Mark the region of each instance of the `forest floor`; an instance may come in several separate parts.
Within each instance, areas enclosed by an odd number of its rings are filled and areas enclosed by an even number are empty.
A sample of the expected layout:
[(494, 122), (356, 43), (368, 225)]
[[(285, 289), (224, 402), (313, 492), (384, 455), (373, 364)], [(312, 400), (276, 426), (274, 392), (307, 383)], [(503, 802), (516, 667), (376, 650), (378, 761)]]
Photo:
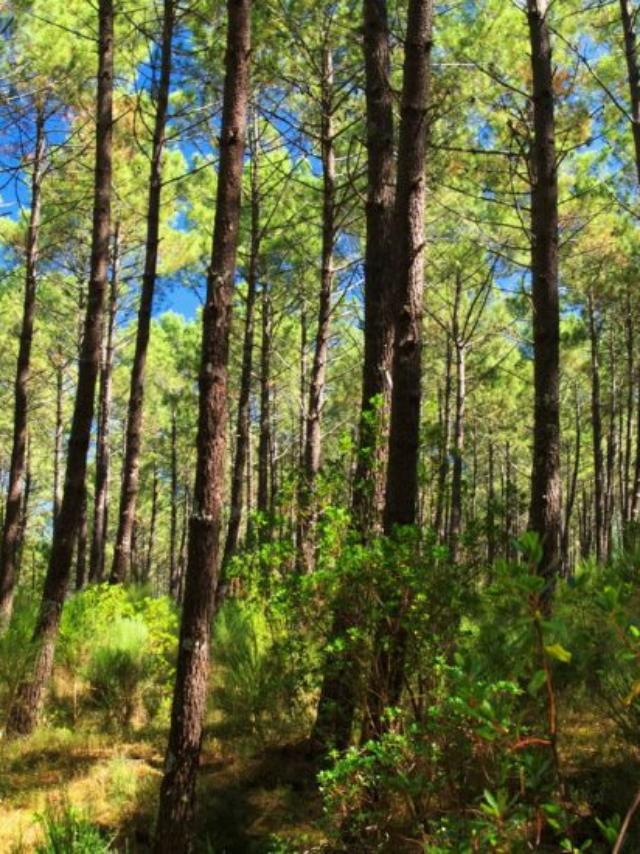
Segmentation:
[[(0, 853), (17, 854), (34, 851), (44, 835), (39, 816), (72, 806), (105, 831), (117, 851), (146, 852), (149, 847), (162, 768), (164, 732), (138, 732), (123, 740), (108, 732), (43, 728), (31, 738), (0, 744)], [(273, 850), (277, 839), (289, 850), (319, 850), (324, 840), (321, 826), (322, 804), (315, 782), (315, 771), (302, 744), (262, 749), (251, 754), (239, 744), (210, 740), (205, 743), (199, 785), (199, 850), (208, 854), (258, 854)], [(605, 813), (617, 812), (623, 815), (637, 786), (640, 757), (613, 739), (611, 727), (598, 715), (590, 719), (566, 717), (562, 731), (562, 763), (567, 780), (583, 794), (592, 811), (600, 805)]]
[[(40, 817), (72, 807), (106, 832), (117, 850), (148, 851), (154, 819), (163, 758), (163, 735), (143, 734), (122, 741), (112, 734), (44, 728), (31, 738), (0, 746), (0, 853), (17, 854), (33, 851), (44, 837)], [(223, 751), (216, 742), (206, 744), (202, 759), (198, 798), (201, 821), (199, 832), (203, 851), (253, 854), (273, 849), (274, 840), (293, 838), (314, 845), (324, 840), (317, 824), (321, 814), (321, 801), (315, 783), (315, 771), (305, 756), (304, 745), (267, 749), (249, 757), (241, 747), (235, 754), (227, 746)]]

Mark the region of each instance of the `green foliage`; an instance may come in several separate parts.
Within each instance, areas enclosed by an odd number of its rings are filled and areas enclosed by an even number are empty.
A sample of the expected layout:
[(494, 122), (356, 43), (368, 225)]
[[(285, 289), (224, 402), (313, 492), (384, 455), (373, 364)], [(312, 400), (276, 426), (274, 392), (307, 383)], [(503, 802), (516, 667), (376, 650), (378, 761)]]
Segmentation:
[(20, 681), (23, 677), (31, 659), (32, 652), (31, 639), (36, 613), (36, 604), (32, 598), (21, 592), (15, 603), (11, 624), (5, 632), (0, 634), (0, 710), (5, 711), (9, 704)]
[(213, 710), (222, 718), (214, 730), (216, 734), (246, 738), (263, 745), (269, 740), (276, 741), (287, 737), (300, 730), (304, 715), (304, 674), (298, 670), (281, 623), (275, 618), (269, 621), (253, 604), (227, 600), (215, 623), (212, 652), (215, 684), (212, 696)]
[(151, 676), (151, 655), (148, 649), (149, 632), (145, 624), (139, 620), (124, 618), (114, 623), (107, 639), (98, 644), (92, 652), (86, 668), (86, 673), (91, 691), (91, 697), (94, 704), (105, 711), (107, 715), (121, 726), (128, 727), (131, 723), (144, 689)]
[(59, 807), (49, 805), (45, 812), (38, 817), (44, 836), (44, 842), (35, 847), (37, 854), (102, 854), (113, 850), (111, 844), (100, 831), (84, 814), (69, 804)]

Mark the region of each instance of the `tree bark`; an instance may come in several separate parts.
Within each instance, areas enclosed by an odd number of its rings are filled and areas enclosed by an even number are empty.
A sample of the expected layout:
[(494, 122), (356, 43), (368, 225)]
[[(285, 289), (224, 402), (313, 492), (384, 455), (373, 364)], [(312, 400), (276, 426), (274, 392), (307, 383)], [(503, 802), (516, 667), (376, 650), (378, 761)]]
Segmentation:
[(456, 563), (458, 556), (458, 544), (462, 521), (462, 479), (465, 405), (466, 399), (466, 345), (460, 325), (460, 306), (462, 294), (462, 279), (458, 271), (456, 281), (452, 329), (453, 347), (455, 358), (456, 386), (454, 420), (452, 485), (448, 540), (450, 559), (452, 563)]
[(156, 532), (158, 509), (158, 502), (159, 482), (157, 468), (154, 463), (153, 472), (152, 493), (151, 516), (150, 520), (148, 544), (143, 579), (144, 583), (149, 583), (152, 574)]
[(195, 807), (195, 786), (206, 703), (211, 626), (219, 571), (219, 538), (222, 519), (222, 488), (225, 460), (225, 431), (227, 420), (227, 370), (232, 303), (240, 214), (244, 148), (249, 89), (251, 0), (227, 0), (228, 21), (226, 67), (220, 140), (220, 159), (212, 257), (207, 280), (207, 296), (204, 310), (200, 386), (196, 481), (190, 526), (189, 549), (173, 706), (163, 781), (161, 787), (155, 850), (159, 854), (192, 851), (192, 824)]
[(180, 572), (178, 546), (178, 471), (177, 432), (177, 415), (174, 407), (172, 414), (171, 433), (171, 509), (170, 532), (170, 561), (169, 594), (175, 601), (179, 601), (180, 579)]
[(635, 28), (635, 21), (636, 15), (631, 0), (620, 0), (620, 6), (624, 40), (631, 108), (631, 120), (637, 176), (640, 185), (640, 72), (638, 66), (636, 33)]
[(321, 105), (321, 157), (323, 170), (323, 204), (321, 278), (318, 300), (318, 315), (314, 354), (309, 385), (303, 476), (299, 512), (298, 570), (307, 574), (313, 570), (315, 562), (315, 532), (317, 511), (315, 497), (316, 480), (320, 470), (322, 441), (321, 432), (321, 418), (326, 378), (334, 279), (333, 256), (336, 237), (336, 159), (334, 145), (333, 110), (333, 97), (334, 75), (332, 49), (328, 44), (324, 49), (322, 58)]
[(146, 364), (157, 271), (162, 183), (162, 159), (164, 150), (172, 67), (172, 49), (175, 20), (175, 0), (164, 0), (160, 77), (157, 94), (149, 184), (145, 258), (137, 326), (136, 341), (131, 377), (126, 434), (125, 453), (121, 487), (118, 528), (110, 579), (111, 584), (125, 582), (131, 560), (131, 539), (139, 490), (140, 464)]
[(34, 729), (39, 717), (51, 671), (60, 618), (70, 576), (74, 545), (80, 520), (82, 497), (86, 482), (87, 457), (94, 411), (94, 397), (100, 358), (102, 319), (108, 276), (111, 198), (112, 145), (113, 43), (113, 0), (99, 0), (99, 18), (96, 150), (91, 262), (91, 271), (74, 410), (70, 435), (63, 498), (55, 529), (39, 614), (33, 636), (34, 660), (32, 673), (18, 688), (8, 716), (7, 729), (8, 734), (28, 734)]
[(366, 85), (367, 183), (364, 307), (364, 353), (361, 410), (357, 459), (352, 506), (354, 524), (362, 536), (381, 527), (384, 496), (387, 426), (394, 325), (391, 298), (393, 277), (391, 243), (395, 185), (393, 97), (390, 80), (390, 53), (388, 17), (386, 0), (363, 0), (364, 33), (363, 46)]
[(600, 377), (598, 342), (599, 338), (594, 300), (591, 291), (588, 296), (589, 332), (590, 338), (591, 382), (591, 410), (594, 476), (594, 511), (596, 559), (599, 564), (602, 560), (604, 551), (604, 497), (605, 493), (604, 470), (604, 461), (602, 445), (602, 427)]
[(55, 366), (56, 382), (56, 403), (55, 426), (54, 451), (53, 490), (53, 526), (55, 527), (59, 514), (60, 507), (62, 499), (62, 492), (61, 485), (62, 481), (63, 435), (64, 426), (63, 421), (64, 375), (64, 367), (61, 362), (57, 362)]
[[(391, 242), (395, 188), (393, 97), (390, 84), (389, 33), (386, 0), (363, 0), (364, 30), (363, 46), (366, 81), (368, 184), (366, 215), (364, 355), (362, 397), (357, 458), (352, 504), (353, 524), (364, 541), (380, 527), (384, 492), (386, 445), (386, 424), (388, 416), (389, 382), (393, 337), (392, 309), (390, 295), (392, 285)], [(330, 744), (341, 750), (345, 750), (350, 741), (358, 695), (360, 667), (357, 652), (352, 648), (327, 659), (312, 739), (324, 751)], [(344, 638), (348, 641), (350, 630), (359, 625), (359, 592), (347, 586), (341, 591), (335, 610), (331, 632), (332, 639)]]
[(83, 492), (81, 503), (80, 520), (78, 528), (76, 551), (76, 565), (75, 588), (77, 592), (84, 588), (87, 578), (87, 554), (88, 532), (87, 501), (87, 493), (86, 488)]
[(581, 456), (581, 434), (580, 411), (577, 392), (576, 391), (575, 414), (575, 446), (573, 467), (568, 486), (563, 527), (561, 552), (562, 558), (562, 571), (565, 578), (570, 576), (570, 565), (571, 521), (576, 498)]
[(223, 570), (237, 550), (242, 519), (243, 497), (250, 433), (250, 416), (249, 412), (253, 366), (254, 328), (254, 320), (261, 236), (260, 229), (260, 191), (258, 169), (258, 143), (256, 138), (252, 139), (251, 179), (251, 225), (250, 250), (247, 274), (247, 295), (245, 305), (245, 320), (243, 349), (236, 431), (236, 450), (233, 467), (231, 487), (230, 514), (222, 564)]
[(560, 568), (561, 503), (560, 456), (558, 238), (558, 192), (552, 60), (546, 0), (527, 0), (533, 84), (533, 120), (534, 132), (531, 156), (531, 222), (532, 244), (531, 260), (534, 350), (534, 440), (529, 527), (539, 535), (543, 555), (537, 569), (546, 582), (543, 600), (549, 606), (555, 578)]
[(108, 530), (108, 522), (110, 471), (110, 439), (109, 435), (112, 400), (112, 378), (114, 358), (114, 336), (118, 297), (119, 255), (119, 224), (116, 224), (113, 240), (113, 251), (109, 300), (104, 338), (104, 346), (99, 385), (99, 410), (96, 446), (96, 468), (93, 521), (90, 558), (90, 581), (97, 584), (103, 580), (105, 563), (105, 552)]
[(260, 406), (259, 429), (257, 509), (259, 516), (259, 526), (260, 540), (264, 541), (271, 524), (269, 520), (270, 510), (269, 485), (270, 454), (272, 442), (271, 431), (271, 359), (273, 342), (272, 321), (271, 288), (269, 284), (263, 283), (261, 287), (261, 350), (260, 373)]
[(21, 513), (24, 495), (27, 456), (29, 391), (31, 368), (31, 355), (36, 307), (38, 246), (41, 212), (41, 188), (45, 165), (44, 113), (39, 109), (36, 116), (36, 135), (31, 180), (31, 208), (26, 238), (24, 302), (15, 380), (13, 432), (13, 441), (0, 550), (0, 632), (7, 627), (12, 615), (21, 525)]
[[(394, 342), (389, 449), (383, 522), (385, 535), (392, 535), (397, 529), (415, 524), (418, 491), (419, 428), (421, 393), (421, 348), (422, 302), (424, 283), (424, 238), (425, 172), (430, 84), (433, 12), (433, 0), (410, 0), (408, 8), (398, 153), (397, 187), (394, 217), (394, 300), (397, 307)], [(369, 686), (368, 711), (371, 730), (376, 736), (383, 730), (383, 708), (396, 705), (402, 692), (407, 635), (402, 618), (407, 604), (405, 591), (400, 590), (396, 602), (390, 603), (389, 615), (379, 624), (374, 642), (374, 664)]]

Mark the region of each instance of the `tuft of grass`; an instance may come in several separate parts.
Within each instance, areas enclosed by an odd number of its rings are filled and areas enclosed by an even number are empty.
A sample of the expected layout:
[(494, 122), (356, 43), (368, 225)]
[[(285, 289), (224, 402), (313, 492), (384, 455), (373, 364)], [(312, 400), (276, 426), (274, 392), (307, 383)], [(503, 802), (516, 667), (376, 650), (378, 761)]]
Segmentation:
[(99, 828), (94, 825), (86, 814), (67, 802), (60, 805), (48, 804), (45, 812), (37, 817), (38, 822), (42, 828), (44, 839), (35, 849), (36, 854), (105, 854), (112, 850), (111, 842), (105, 838)]

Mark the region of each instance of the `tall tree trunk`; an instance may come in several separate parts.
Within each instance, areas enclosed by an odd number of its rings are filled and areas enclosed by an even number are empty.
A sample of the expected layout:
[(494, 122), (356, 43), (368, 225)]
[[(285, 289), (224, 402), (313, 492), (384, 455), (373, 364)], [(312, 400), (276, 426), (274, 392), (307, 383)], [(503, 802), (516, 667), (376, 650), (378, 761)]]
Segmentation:
[(604, 469), (604, 461), (602, 445), (602, 427), (600, 377), (598, 342), (599, 337), (594, 300), (591, 291), (588, 296), (591, 372), (591, 411), (594, 473), (594, 510), (596, 559), (598, 563), (602, 562), (604, 551), (604, 500), (605, 492)]
[(562, 558), (562, 570), (564, 578), (570, 576), (570, 541), (572, 515), (575, 504), (581, 457), (581, 434), (580, 411), (577, 391), (576, 390), (575, 413), (575, 446), (573, 466), (568, 486), (563, 527), (561, 552)]
[[(388, 463), (383, 521), (385, 534), (392, 535), (396, 528), (415, 524), (418, 489), (419, 428), (421, 393), (421, 346), (422, 300), (424, 284), (424, 234), (425, 174), (433, 14), (433, 0), (411, 0), (408, 5), (398, 155), (397, 188), (394, 218), (394, 300), (397, 307), (394, 345)], [(373, 734), (382, 732), (384, 707), (396, 705), (402, 692), (407, 636), (402, 617), (407, 605), (406, 591), (399, 590), (386, 618), (378, 626), (374, 643), (374, 665), (369, 687), (368, 709)]]
[(380, 527), (384, 497), (387, 419), (390, 387), (389, 378), (392, 356), (394, 328), (391, 295), (393, 278), (391, 242), (395, 186), (393, 96), (390, 79), (390, 51), (387, 0), (363, 0), (364, 35), (363, 44), (366, 86), (367, 183), (364, 307), (364, 353), (358, 450), (352, 507), (354, 523), (363, 536)]
[(538, 570), (546, 582), (543, 598), (547, 607), (550, 603), (555, 578), (560, 568), (561, 509), (559, 364), (558, 219), (558, 191), (554, 109), (553, 70), (549, 29), (547, 18), (548, 0), (527, 0), (533, 83), (533, 116), (534, 134), (531, 155), (531, 218), (532, 246), (531, 259), (534, 353), (534, 440), (529, 527), (539, 535), (542, 549), (542, 557)]
[(36, 134), (31, 181), (31, 208), (26, 239), (24, 301), (15, 382), (13, 441), (7, 495), (0, 548), (0, 631), (7, 627), (11, 618), (17, 573), (16, 559), (18, 555), (21, 524), (21, 512), (24, 494), (27, 453), (29, 384), (31, 371), (31, 355), (36, 305), (38, 245), (41, 211), (41, 187), (45, 166), (44, 112), (39, 108), (36, 118)]
[(103, 354), (99, 384), (99, 408), (96, 450), (96, 467), (94, 505), (90, 560), (90, 581), (94, 583), (101, 582), (104, 576), (105, 552), (108, 530), (108, 517), (110, 470), (110, 423), (112, 400), (112, 378), (114, 358), (114, 336), (118, 297), (119, 255), (119, 224), (116, 224), (114, 232), (109, 304), (106, 319)]
[(441, 412), (440, 435), (440, 458), (436, 491), (436, 509), (434, 521), (434, 529), (439, 539), (444, 539), (445, 532), (446, 498), (447, 477), (449, 470), (449, 452), (451, 421), (452, 364), (452, 349), (450, 337), (447, 336), (445, 359), (445, 380)]
[(464, 434), (464, 426), (466, 391), (466, 344), (460, 326), (460, 306), (462, 295), (462, 277), (458, 271), (456, 279), (452, 324), (453, 349), (455, 357), (455, 364), (456, 384), (453, 439), (453, 462), (451, 500), (451, 510), (449, 522), (448, 542), (451, 562), (456, 563), (458, 555), (458, 543), (462, 520), (462, 477)]
[(466, 396), (466, 346), (463, 341), (455, 345), (456, 367), (456, 395), (454, 425), (453, 466), (452, 475), (451, 510), (449, 525), (449, 551), (451, 563), (456, 563), (458, 556), (459, 540), (462, 524), (462, 483), (464, 440), (464, 427)]
[(80, 520), (82, 498), (86, 483), (87, 456), (93, 419), (95, 390), (100, 360), (102, 318), (108, 280), (111, 195), (112, 149), (113, 38), (113, 0), (99, 0), (98, 74), (95, 179), (91, 260), (91, 271), (74, 410), (70, 435), (63, 499), (55, 529), (39, 614), (33, 636), (34, 662), (31, 674), (18, 688), (7, 720), (7, 732), (11, 734), (29, 734), (38, 721), (51, 671), (60, 618), (70, 576), (74, 545)]
[(189, 550), (173, 706), (164, 775), (161, 787), (155, 851), (161, 854), (192, 850), (191, 830), (195, 807), (195, 786), (206, 703), (211, 626), (219, 571), (219, 538), (222, 519), (222, 488), (225, 460), (225, 431), (227, 419), (227, 370), (232, 303), (240, 214), (244, 148), (249, 90), (251, 0), (227, 0), (228, 20), (226, 67), (220, 140), (220, 159), (212, 257), (207, 280), (207, 296), (204, 308), (196, 476), (193, 510), (190, 523)]
[(63, 432), (64, 428), (63, 419), (64, 377), (64, 366), (60, 361), (55, 364), (56, 384), (55, 430), (54, 445), (53, 495), (53, 526), (56, 526), (62, 500), (62, 487), (63, 443)]
[(178, 543), (178, 468), (177, 434), (177, 416), (175, 406), (172, 412), (171, 435), (171, 508), (170, 531), (170, 561), (169, 594), (176, 602), (179, 600), (180, 578)]
[(495, 501), (494, 446), (490, 440), (489, 446), (488, 469), (487, 498), (486, 523), (487, 537), (487, 561), (490, 571), (490, 573), (496, 558), (495, 513)]
[(610, 371), (611, 381), (609, 397), (609, 420), (607, 440), (607, 452), (605, 478), (604, 513), (604, 532), (603, 555), (610, 561), (614, 545), (613, 528), (615, 509), (615, 472), (618, 449), (618, 440), (617, 421), (618, 401), (615, 356), (612, 339), (610, 342)]
[(148, 545), (143, 579), (144, 583), (149, 583), (152, 574), (156, 532), (158, 509), (158, 503), (159, 481), (158, 476), (157, 467), (154, 463), (153, 472), (151, 514), (149, 532)]
[[(383, 500), (386, 450), (386, 428), (393, 335), (392, 311), (390, 293), (392, 285), (391, 240), (395, 186), (393, 99), (390, 82), (389, 33), (386, 0), (363, 0), (364, 54), (366, 80), (368, 179), (366, 218), (364, 354), (362, 397), (357, 460), (352, 501), (353, 522), (361, 537), (366, 538), (380, 526)], [(358, 695), (360, 670), (357, 651), (349, 649), (327, 660), (312, 740), (322, 749), (332, 744), (342, 751), (349, 745)], [(359, 625), (359, 591), (348, 588), (342, 590), (336, 605), (331, 632), (332, 639), (348, 639), (351, 630)]]
[(298, 549), (298, 569), (305, 573), (312, 572), (315, 562), (315, 532), (317, 512), (315, 494), (316, 483), (321, 461), (321, 418), (326, 378), (334, 279), (333, 256), (336, 237), (336, 158), (334, 145), (333, 110), (333, 97), (334, 77), (332, 49), (328, 44), (323, 50), (322, 64), (321, 127), (321, 156), (323, 171), (323, 204), (321, 278), (318, 302), (318, 315), (314, 354), (309, 386), (303, 476), (299, 510), (300, 522)]
[(137, 326), (136, 341), (131, 377), (126, 433), (125, 453), (121, 487), (118, 528), (110, 579), (111, 583), (122, 583), (126, 579), (131, 559), (131, 536), (136, 513), (139, 485), (146, 364), (157, 271), (162, 183), (162, 164), (171, 80), (172, 64), (172, 48), (175, 19), (175, 0), (164, 0), (163, 23), (159, 84), (157, 94), (149, 184), (145, 258)]
[(263, 541), (271, 523), (268, 519), (270, 511), (269, 485), (270, 452), (272, 443), (271, 432), (271, 358), (273, 342), (271, 293), (270, 286), (265, 281), (261, 288), (261, 350), (260, 373), (260, 404), (259, 427), (257, 507), (259, 517), (260, 537)]
[(237, 550), (242, 518), (243, 497), (250, 432), (250, 412), (249, 412), (253, 366), (254, 330), (254, 319), (261, 235), (260, 230), (260, 191), (258, 169), (258, 142), (253, 131), (251, 143), (251, 224), (250, 251), (247, 275), (247, 295), (245, 305), (245, 324), (236, 431), (236, 446), (231, 485), (230, 516), (222, 563), (224, 575), (224, 568)]

